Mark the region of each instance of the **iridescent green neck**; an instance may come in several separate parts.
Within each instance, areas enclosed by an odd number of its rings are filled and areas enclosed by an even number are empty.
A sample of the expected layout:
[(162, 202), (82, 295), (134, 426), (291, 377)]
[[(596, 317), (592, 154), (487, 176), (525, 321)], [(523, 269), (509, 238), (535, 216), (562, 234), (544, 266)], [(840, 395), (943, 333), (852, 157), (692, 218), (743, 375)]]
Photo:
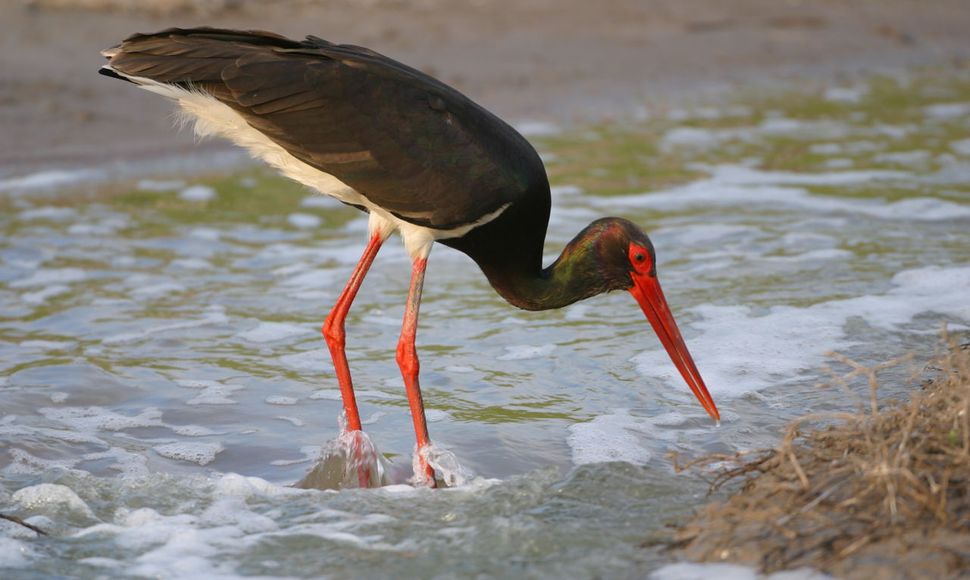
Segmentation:
[(504, 261), (496, 263), (479, 263), (489, 281), (499, 294), (513, 305), (526, 310), (543, 310), (560, 308), (578, 301), (622, 286), (623, 282), (617, 283), (616, 277), (609, 274), (611, 269), (606, 259), (604, 239), (611, 237), (607, 234), (615, 227), (609, 218), (592, 223), (567, 244), (561, 254), (550, 266), (543, 268), (526, 264), (516, 267), (514, 261)]

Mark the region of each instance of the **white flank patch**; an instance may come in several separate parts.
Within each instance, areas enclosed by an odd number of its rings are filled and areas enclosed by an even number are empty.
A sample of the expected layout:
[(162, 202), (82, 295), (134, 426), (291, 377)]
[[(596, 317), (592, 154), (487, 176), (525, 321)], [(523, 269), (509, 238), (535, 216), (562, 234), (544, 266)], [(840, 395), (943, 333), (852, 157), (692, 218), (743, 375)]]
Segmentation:
[(212, 136), (223, 137), (248, 150), (250, 154), (274, 167), (287, 177), (344, 202), (367, 208), (372, 216), (392, 225), (391, 230), (396, 229), (400, 231), (411, 259), (427, 258), (433, 240), (461, 237), (469, 231), (494, 219), (507, 208), (508, 204), (468, 225), (450, 230), (441, 230), (418, 226), (397, 218), (378, 206), (334, 176), (313, 167), (296, 158), (279, 145), (248, 124), (244, 118), (229, 107), (204, 92), (186, 90), (178, 87), (156, 82), (148, 78), (126, 75), (107, 65), (107, 68), (135, 82), (142, 88), (175, 101), (181, 108), (181, 120), (184, 124), (194, 120), (194, 132), (201, 138)]

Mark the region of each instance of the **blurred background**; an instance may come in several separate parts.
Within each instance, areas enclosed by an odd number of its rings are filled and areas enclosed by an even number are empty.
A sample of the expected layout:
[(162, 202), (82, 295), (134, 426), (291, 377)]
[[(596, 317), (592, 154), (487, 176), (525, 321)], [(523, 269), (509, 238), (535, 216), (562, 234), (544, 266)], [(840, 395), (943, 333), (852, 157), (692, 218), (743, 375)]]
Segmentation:
[(4, 171), (46, 164), (78, 164), (121, 157), (147, 158), (192, 150), (191, 135), (170, 130), (169, 105), (159, 100), (132, 98), (131, 88), (108, 82), (95, 73), (102, 60), (98, 52), (134, 32), (150, 32), (167, 27), (212, 24), (228, 27), (263, 29), (298, 38), (310, 33), (335, 42), (364, 45), (439, 77), (501, 116), (518, 122), (592, 120), (636, 115), (657, 101), (675, 102), (737, 86), (754, 87), (791, 81), (828, 80), (846, 75), (883, 72), (923, 66), (967, 67), (970, 8), (963, 0), (747, 0), (604, 0), (598, 3), (575, 0), (477, 0), (473, 2), (369, 0), (197, 0), (32, 0), (2, 0), (0, 47), (0, 166)]

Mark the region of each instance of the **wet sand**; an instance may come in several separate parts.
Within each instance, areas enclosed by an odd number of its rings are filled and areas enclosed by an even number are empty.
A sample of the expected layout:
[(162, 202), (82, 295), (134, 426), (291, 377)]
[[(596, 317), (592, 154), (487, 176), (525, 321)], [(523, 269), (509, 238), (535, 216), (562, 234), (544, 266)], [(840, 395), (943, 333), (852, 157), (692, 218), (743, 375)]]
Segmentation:
[(898, 71), (916, 67), (966, 67), (970, 57), (970, 7), (965, 0), (936, 0), (930, 6), (915, 0), (848, 1), (704, 0), (606, 0), (595, 3), (576, 0), (480, 1), (471, 3), (371, 1), (313, 2), (219, 2), (234, 8), (203, 11), (82, 10), (61, 5), (126, 5), (123, 0), (43, 0), (28, 4), (7, 0), (0, 26), (0, 175), (18, 175), (46, 167), (80, 167), (114, 161), (143, 161), (227, 147), (213, 141), (200, 150), (189, 133), (172, 130), (171, 105), (95, 73), (103, 60), (97, 52), (135, 31), (153, 31), (169, 26), (211, 25), (271, 30), (294, 37), (311, 33), (338, 42), (366, 45), (442, 78), (498, 114), (514, 122), (541, 121), (564, 123), (637, 114), (651, 104), (703, 98), (724, 89), (835, 80), (856, 75)]

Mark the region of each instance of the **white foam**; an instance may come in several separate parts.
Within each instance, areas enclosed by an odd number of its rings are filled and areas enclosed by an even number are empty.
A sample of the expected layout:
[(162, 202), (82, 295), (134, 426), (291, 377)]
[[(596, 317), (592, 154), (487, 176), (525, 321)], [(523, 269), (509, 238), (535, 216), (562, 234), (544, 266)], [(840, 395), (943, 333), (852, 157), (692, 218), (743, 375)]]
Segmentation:
[(855, 164), (853, 160), (846, 158), (832, 158), (824, 160), (823, 166), (828, 169), (840, 170), (852, 168)]
[(823, 249), (810, 251), (797, 254), (781, 256), (764, 256), (759, 259), (769, 262), (794, 262), (817, 261), (843, 260), (851, 258), (855, 255), (848, 250), (836, 249), (833, 248), (829, 249)]
[(514, 345), (505, 347), (506, 353), (496, 358), (499, 360), (523, 360), (539, 358), (547, 356), (555, 350), (556, 345), (552, 344), (547, 344), (543, 345)]
[(33, 511), (38, 511), (46, 513), (51, 509), (55, 511), (64, 510), (87, 518), (94, 519), (95, 515), (87, 504), (70, 488), (63, 485), (47, 483), (43, 483), (20, 489), (12, 494), (12, 499), (26, 509)]
[(106, 557), (90, 557), (78, 559), (78, 563), (85, 565), (114, 570), (116, 570), (127, 566), (126, 562)]
[(443, 421), (450, 418), (452, 416), (447, 411), (436, 409), (425, 409), (425, 415), (427, 422), (431, 423)]
[(78, 268), (60, 268), (58, 269), (39, 269), (32, 273), (30, 276), (10, 282), (8, 286), (12, 288), (30, 288), (55, 284), (63, 285), (83, 280), (86, 278), (86, 273), (82, 270)]
[(69, 286), (61, 285), (52, 285), (44, 288), (36, 292), (28, 292), (21, 295), (21, 300), (28, 304), (39, 305), (47, 302), (48, 299), (70, 292), (71, 288)]
[(0, 191), (10, 191), (14, 192), (41, 189), (49, 189), (82, 181), (88, 181), (103, 176), (104, 172), (91, 169), (83, 170), (48, 170), (22, 176), (0, 180)]
[(931, 160), (932, 156), (930, 152), (923, 150), (913, 150), (915, 151), (895, 152), (886, 152), (875, 155), (872, 160), (881, 163), (892, 163), (904, 165), (921, 165), (925, 164)]
[(450, 373), (472, 373), (476, 371), (473, 367), (462, 365), (449, 365), (445, 367), (446, 371)]
[(38, 220), (59, 221), (67, 221), (77, 217), (77, 212), (74, 208), (65, 207), (46, 206), (38, 208), (23, 211), (18, 214), (19, 219), (26, 221)]
[[(278, 485), (257, 477), (228, 473), (215, 479), (214, 491), (217, 496), (230, 496), (245, 499), (252, 497), (272, 498), (277, 497), (299, 495), (308, 493), (304, 490), (292, 487)], [(300, 448), (305, 451), (310, 448)], [(313, 447), (314, 452), (319, 448)]]
[(210, 270), (214, 268), (213, 264), (206, 260), (198, 258), (182, 258), (171, 261), (170, 264), (173, 268), (177, 268), (189, 270)]
[(340, 202), (329, 196), (320, 194), (318, 195), (312, 195), (301, 200), (300, 206), (305, 208), (326, 209), (331, 209), (345, 207)]
[(687, 146), (696, 148), (717, 146), (726, 137), (710, 129), (691, 127), (677, 127), (666, 132), (660, 140), (660, 149), (667, 150), (677, 147)]
[(420, 450), (415, 447), (412, 464), (414, 472), (413, 483), (418, 486), (423, 485), (425, 477), (421, 472), (419, 458), (423, 458), (433, 469), (437, 480), (441, 481), (449, 488), (462, 486), (472, 479), (473, 474), (460, 464), (455, 453), (431, 443)]
[(5, 568), (23, 568), (29, 566), (36, 556), (33, 550), (28, 543), (14, 538), (0, 536), (0, 569)]
[(849, 125), (836, 121), (806, 121), (781, 117), (768, 117), (757, 126), (722, 128), (678, 127), (668, 130), (660, 140), (659, 145), (661, 149), (667, 151), (675, 148), (684, 147), (698, 149), (707, 149), (718, 146), (729, 141), (751, 142), (767, 136), (790, 136), (800, 139), (840, 139), (846, 137), (850, 130)]
[[(366, 418), (361, 420), (361, 425), (371, 425), (375, 424), (382, 418), (388, 414), (383, 411), (375, 411)], [(432, 420), (428, 415), (428, 421), (431, 422)]]
[(860, 140), (856, 141), (833, 143), (816, 143), (809, 146), (809, 151), (814, 154), (823, 155), (852, 154), (858, 154), (870, 152), (879, 151), (885, 148), (885, 144), (873, 141)]
[(645, 464), (652, 458), (652, 453), (640, 444), (640, 438), (635, 434), (643, 429), (642, 419), (630, 416), (626, 409), (620, 409), (611, 414), (599, 416), (590, 421), (570, 426), (567, 440), (572, 452), (572, 462), (577, 465), (615, 461), (620, 461), (637, 464)]
[(212, 385), (204, 387), (198, 395), (186, 401), (186, 404), (194, 406), (201, 405), (234, 405), (238, 402), (231, 397), (232, 393), (246, 388), (239, 385), (229, 385), (217, 383)]
[(567, 320), (585, 320), (593, 307), (589, 304), (578, 302), (580, 303), (575, 303), (566, 307), (564, 317)]
[[(893, 278), (894, 288), (882, 295), (868, 295), (819, 303), (808, 307), (774, 306), (762, 314), (747, 306), (702, 305), (691, 310), (703, 318), (690, 326), (701, 332), (699, 336), (686, 335), (686, 341), (714, 398), (738, 395), (796, 379), (802, 372), (816, 368), (823, 363), (827, 352), (852, 346), (843, 329), (850, 318), (859, 317), (874, 327), (895, 330), (923, 312), (933, 312), (970, 322), (970, 266), (949, 267), (930, 267), (899, 272)], [(642, 374), (670, 383), (681, 383), (680, 377), (665, 351), (659, 348), (636, 355), (633, 360)]]
[(210, 308), (201, 319), (187, 320), (159, 325), (138, 331), (134, 332), (116, 334), (103, 339), (102, 344), (109, 345), (140, 341), (155, 334), (172, 331), (226, 323), (228, 319), (223, 311), (218, 308)]
[(927, 117), (938, 119), (952, 119), (964, 116), (970, 114), (970, 103), (939, 103), (924, 107), (924, 112)]
[(185, 182), (181, 180), (163, 180), (143, 179), (136, 182), (136, 189), (140, 191), (155, 192), (175, 191), (185, 186)]
[(683, 562), (665, 565), (650, 573), (649, 580), (707, 580), (713, 578), (720, 580), (832, 580), (831, 576), (809, 568), (800, 568), (763, 575), (753, 568), (746, 566), (722, 563), (690, 563)]
[[(11, 460), (2, 468), (4, 473), (11, 474), (35, 474), (47, 471), (53, 469), (65, 469), (73, 467), (77, 459), (62, 459), (56, 460), (37, 457), (21, 449), (14, 447), (8, 451)], [(68, 436), (63, 439), (77, 439), (80, 437), (72, 437)], [(0, 431), (9, 432), (9, 429), (0, 429)], [(100, 440), (96, 440), (95, 443), (100, 443)]]
[(218, 387), (223, 385), (216, 381), (201, 379), (177, 379), (174, 381), (179, 387), (194, 389), (203, 389), (211, 387)]
[(853, 87), (830, 87), (825, 90), (822, 97), (827, 101), (845, 103), (856, 103), (862, 100), (868, 92), (868, 87), (861, 85)]
[(134, 287), (128, 294), (136, 298), (147, 298), (151, 299), (181, 293), (186, 291), (185, 286), (173, 281), (162, 280), (154, 283), (145, 283)]
[(99, 431), (118, 431), (135, 428), (144, 427), (163, 426), (161, 409), (149, 407), (134, 415), (125, 415), (97, 406), (89, 407), (44, 407), (37, 409), (37, 412), (48, 419), (61, 422), (82, 433), (93, 433)]
[(305, 422), (301, 419), (296, 417), (286, 416), (276, 416), (276, 419), (288, 422), (289, 423), (296, 427), (301, 427), (305, 426)]
[(110, 447), (107, 451), (90, 453), (83, 455), (83, 461), (102, 461), (106, 459), (112, 459), (111, 468), (119, 471), (125, 477), (136, 479), (148, 477), (150, 473), (147, 465), (148, 460), (143, 451), (133, 452), (117, 447)]
[(202, 185), (194, 185), (179, 191), (178, 198), (184, 201), (199, 202), (209, 201), (215, 198), (216, 192), (213, 188)]
[(526, 137), (542, 137), (555, 135), (561, 132), (561, 127), (551, 122), (535, 120), (524, 120), (514, 124), (517, 131)]
[(552, 198), (563, 198), (579, 196), (583, 194), (582, 188), (574, 185), (554, 185), (549, 188)]
[(278, 358), (278, 362), (282, 365), (291, 369), (302, 372), (319, 372), (331, 368), (330, 357), (321, 350), (310, 350), (307, 351), (284, 355)]
[(20, 347), (44, 350), (64, 350), (75, 344), (71, 342), (39, 340), (28, 340), (20, 343)]
[(308, 229), (317, 228), (321, 225), (322, 221), (320, 217), (312, 214), (300, 213), (293, 213), (287, 216), (287, 221), (291, 226), (302, 229)]
[(955, 152), (960, 155), (966, 156), (970, 156), (970, 139), (966, 139), (955, 141), (950, 143), (950, 148)]
[(190, 462), (202, 466), (206, 465), (214, 460), (217, 454), (224, 450), (224, 447), (218, 443), (186, 442), (177, 442), (175, 443), (159, 445), (152, 448), (155, 452), (164, 457), (171, 459)]
[(77, 223), (73, 224), (68, 228), (67, 232), (72, 235), (77, 236), (108, 236), (116, 233), (119, 227), (113, 223), (101, 222), (99, 223)]
[(210, 241), (216, 241), (220, 240), (222, 236), (222, 232), (215, 229), (203, 227), (193, 228), (189, 233), (189, 236), (195, 238)]
[(275, 459), (269, 462), (272, 465), (284, 466), (291, 465), (296, 465), (300, 463), (305, 463), (316, 460), (320, 455), (320, 447), (316, 445), (305, 445), (300, 448), (300, 452), (304, 456), (296, 459)]
[(757, 227), (710, 223), (701, 223), (662, 227), (652, 232), (651, 237), (669, 236), (681, 242), (707, 244), (734, 236), (756, 236), (762, 233)]
[(202, 437), (206, 436), (219, 435), (224, 433), (215, 431), (207, 427), (195, 425), (173, 425), (169, 427), (176, 433), (180, 435), (194, 437)]
[(746, 566), (717, 563), (698, 564), (692, 563), (678, 563), (666, 565), (650, 573), (649, 580), (707, 580), (711, 578), (716, 578), (720, 580), (763, 580), (760, 574), (754, 569)]
[(126, 566), (126, 573), (135, 576), (166, 578), (225, 578), (232, 573), (232, 563), (216, 563), (211, 560), (219, 551), (219, 547), (240, 536), (241, 532), (235, 531), (229, 526), (202, 527), (198, 517), (181, 515), (166, 517), (155, 513), (153, 518), (142, 514), (153, 510), (145, 508), (132, 513), (139, 516), (116, 525), (88, 528), (86, 532), (115, 533), (115, 543), (124, 548), (145, 551)]
[(283, 280), (281, 284), (288, 287), (315, 290), (329, 287), (336, 283), (346, 276), (346, 273), (342, 274), (335, 270), (313, 269), (301, 273)]
[[(90, 432), (85, 433), (66, 429), (23, 425), (17, 423), (17, 416), (8, 415), (0, 419), (0, 434), (14, 439), (35, 438), (41, 438), (77, 444), (105, 444), (102, 440)], [(20, 450), (12, 449), (12, 453)], [(23, 455), (21, 459), (29, 459)]]
[(296, 405), (299, 401), (299, 399), (295, 397), (276, 395), (267, 396), (264, 400), (268, 404), (280, 406), (289, 406)]
[(711, 169), (713, 173), (709, 179), (699, 180), (675, 189), (644, 194), (596, 198), (590, 202), (602, 206), (646, 207), (668, 211), (696, 207), (711, 207), (759, 204), (794, 207), (812, 213), (836, 212), (860, 215), (889, 220), (936, 221), (970, 218), (970, 206), (934, 198), (910, 198), (891, 203), (880, 200), (850, 199), (812, 195), (805, 189), (778, 185), (847, 185), (905, 178), (910, 174), (897, 171), (852, 171), (817, 174), (802, 174), (783, 172), (766, 172), (738, 166), (718, 166)]
[(260, 343), (273, 342), (287, 339), (302, 335), (308, 337), (314, 334), (309, 327), (286, 323), (268, 322), (259, 322), (257, 326), (248, 330), (241, 332), (236, 336), (250, 342)]

